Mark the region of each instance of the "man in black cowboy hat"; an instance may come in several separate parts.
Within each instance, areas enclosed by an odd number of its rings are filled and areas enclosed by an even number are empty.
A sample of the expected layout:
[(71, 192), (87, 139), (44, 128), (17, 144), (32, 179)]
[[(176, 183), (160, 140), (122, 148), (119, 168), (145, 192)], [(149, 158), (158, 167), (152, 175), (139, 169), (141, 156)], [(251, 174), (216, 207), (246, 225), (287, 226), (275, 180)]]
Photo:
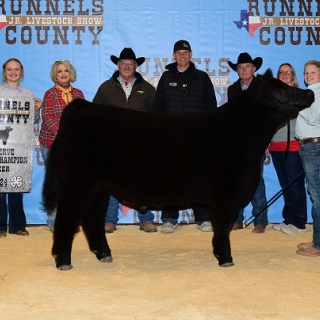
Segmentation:
[[(217, 103), (213, 85), (207, 73), (201, 70), (196, 69), (195, 64), (191, 61), (192, 53), (190, 43), (185, 40), (179, 40), (174, 44), (173, 55), (175, 62), (167, 65), (166, 70), (161, 77), (157, 88), (155, 110), (166, 113), (174, 113), (197, 112), (217, 108)], [(178, 225), (179, 210), (163, 210), (161, 217), (163, 223), (161, 233), (173, 233)], [(194, 207), (193, 210), (197, 227), (202, 231), (212, 231), (210, 219), (210, 215), (208, 207)], [(171, 154), (165, 154), (169, 158)], [(164, 149), (164, 154), (167, 152)]]
[(239, 79), (233, 84), (228, 88), (228, 100), (233, 97), (238, 93), (248, 88), (251, 82), (254, 78), (254, 73), (259, 70), (264, 60), (260, 56), (254, 59), (246, 52), (242, 52), (238, 57), (237, 63), (233, 63), (229, 60), (228, 63), (231, 68), (238, 73)]
[[(119, 57), (111, 55), (110, 59), (119, 68), (114, 73), (110, 79), (102, 83), (99, 88), (93, 99), (94, 103), (100, 104), (108, 106), (109, 105), (146, 111), (152, 111), (155, 98), (155, 88), (150, 84), (136, 71), (137, 67), (144, 63), (145, 59), (144, 57), (136, 58), (134, 51), (130, 48), (124, 48), (121, 52)], [(118, 217), (119, 201), (115, 198), (112, 195), (109, 200), (109, 205), (105, 221), (105, 232), (111, 233), (116, 229), (116, 225), (118, 221)], [(156, 232), (157, 228), (153, 223), (154, 215), (150, 210), (143, 214), (138, 211), (138, 218), (140, 222), (140, 230), (147, 232)]]
[[(229, 86), (227, 94), (228, 96), (228, 100), (230, 100), (243, 90), (246, 90), (255, 79), (254, 73), (262, 66), (263, 60), (261, 57), (257, 57), (254, 59), (246, 52), (242, 52), (238, 57), (237, 63), (233, 63), (229, 60), (228, 63), (232, 70), (236, 71), (238, 73), (239, 79), (231, 85)], [(252, 199), (251, 198), (252, 209), (252, 213), (254, 217), (265, 207), (267, 203), (264, 179), (263, 176), (263, 164), (266, 157), (264, 156), (261, 162), (260, 179), (258, 186)], [(267, 210), (257, 216), (254, 220), (254, 226), (253, 233), (264, 233), (268, 222), (267, 214)], [(236, 221), (232, 229), (233, 230), (243, 229), (244, 212), (244, 208), (242, 208), (239, 213)]]

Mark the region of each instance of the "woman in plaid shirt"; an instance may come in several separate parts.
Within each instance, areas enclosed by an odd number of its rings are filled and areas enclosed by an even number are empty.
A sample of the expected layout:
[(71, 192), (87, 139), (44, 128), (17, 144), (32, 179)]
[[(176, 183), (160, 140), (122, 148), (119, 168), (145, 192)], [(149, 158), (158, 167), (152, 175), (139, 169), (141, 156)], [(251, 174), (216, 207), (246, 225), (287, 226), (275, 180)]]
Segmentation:
[[(73, 99), (78, 98), (86, 99), (82, 91), (72, 86), (71, 83), (76, 82), (76, 70), (68, 60), (61, 60), (59, 61), (55, 61), (52, 66), (50, 74), (51, 78), (54, 83), (54, 86), (45, 92), (42, 104), (42, 122), (39, 136), (40, 148), (44, 160), (46, 162), (47, 154), (52, 145), (58, 130), (62, 112), (65, 108)], [(56, 214), (48, 215), (47, 224), (51, 231), (53, 228)]]

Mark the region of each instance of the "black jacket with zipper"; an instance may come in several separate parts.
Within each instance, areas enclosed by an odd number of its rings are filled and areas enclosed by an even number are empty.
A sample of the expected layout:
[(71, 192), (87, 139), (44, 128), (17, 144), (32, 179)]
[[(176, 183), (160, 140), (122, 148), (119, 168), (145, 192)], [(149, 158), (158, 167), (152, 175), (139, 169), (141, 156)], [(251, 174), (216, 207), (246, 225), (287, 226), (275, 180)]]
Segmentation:
[(167, 71), (163, 73), (159, 81), (157, 88), (155, 106), (156, 111), (167, 113), (174, 113), (197, 112), (217, 108), (217, 102), (213, 85), (208, 75), (203, 71), (196, 69), (194, 63), (190, 62), (189, 68), (183, 72), (179, 72), (177, 68), (177, 63), (172, 63), (166, 66)]

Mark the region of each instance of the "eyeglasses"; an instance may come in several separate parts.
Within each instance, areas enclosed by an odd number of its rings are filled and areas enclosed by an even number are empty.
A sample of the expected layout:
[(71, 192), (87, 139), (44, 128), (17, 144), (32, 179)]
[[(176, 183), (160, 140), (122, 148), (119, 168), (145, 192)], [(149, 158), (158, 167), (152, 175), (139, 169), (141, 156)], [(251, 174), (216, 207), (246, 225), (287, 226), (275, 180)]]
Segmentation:
[(59, 63), (68, 62), (69, 64), (69, 61), (67, 60), (59, 60), (55, 61), (55, 63)]
[(120, 62), (121, 65), (123, 66), (127, 66), (131, 67), (135, 65), (135, 63), (124, 62)]
[(288, 75), (293, 74), (293, 72), (288, 70), (286, 71), (279, 71), (279, 75)]

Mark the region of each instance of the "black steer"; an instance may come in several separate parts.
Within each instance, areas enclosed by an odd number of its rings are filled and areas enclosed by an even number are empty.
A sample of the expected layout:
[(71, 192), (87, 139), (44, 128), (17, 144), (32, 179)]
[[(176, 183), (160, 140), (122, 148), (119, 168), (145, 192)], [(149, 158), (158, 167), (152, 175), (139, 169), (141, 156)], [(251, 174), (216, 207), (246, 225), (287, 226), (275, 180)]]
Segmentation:
[(315, 97), (311, 90), (303, 90), (287, 86), (282, 82), (266, 75), (257, 75), (257, 81), (250, 88), (216, 110), (183, 114), (162, 114), (130, 110), (122, 108), (101, 106), (82, 100), (74, 100), (65, 110), (62, 117), (59, 130), (46, 164), (46, 170), (43, 188), (43, 208), (50, 213), (57, 208), (52, 254), (55, 258), (57, 268), (64, 270), (72, 269), (71, 254), (73, 238), (80, 221), (90, 248), (101, 262), (111, 262), (112, 258), (104, 230), (104, 221), (110, 193), (124, 201), (142, 207), (165, 207), (176, 206), (186, 208), (201, 204), (209, 204), (214, 232), (212, 243), (214, 255), (218, 260), (220, 266), (233, 266), (229, 235), (230, 229), (240, 209), (249, 202), (258, 183), (260, 161), (271, 138), (279, 127), (289, 119), (296, 117), (299, 111), (311, 105)]

